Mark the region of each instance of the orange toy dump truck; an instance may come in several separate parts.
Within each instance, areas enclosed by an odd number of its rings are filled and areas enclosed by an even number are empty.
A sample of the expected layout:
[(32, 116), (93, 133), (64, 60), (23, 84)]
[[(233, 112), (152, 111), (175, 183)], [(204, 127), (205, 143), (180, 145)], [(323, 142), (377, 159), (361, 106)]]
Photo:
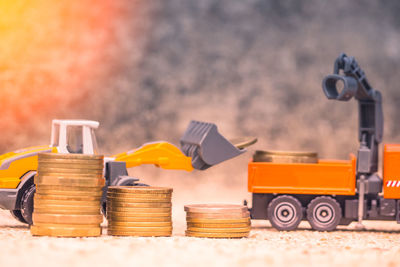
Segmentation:
[[(268, 219), (274, 228), (281, 230), (295, 230), (302, 220), (308, 220), (313, 229), (321, 231), (329, 231), (334, 229), (340, 224), (345, 225), (358, 220), (360, 227), (363, 219), (368, 220), (395, 220), (400, 224), (400, 145), (385, 145), (384, 149), (383, 172), (383, 182), (377, 173), (378, 165), (378, 147), (382, 140), (383, 123), (381, 95), (369, 85), (364, 73), (359, 67), (354, 58), (341, 54), (335, 62), (334, 74), (326, 77), (323, 82), (324, 92), (329, 99), (347, 101), (354, 97), (359, 103), (359, 137), (360, 145), (357, 156), (351, 155), (349, 160), (320, 160), (316, 163), (297, 163), (249, 162), (248, 167), (248, 189), (252, 194), (252, 207), (250, 211), (252, 219)], [(339, 75), (339, 70), (343, 70), (343, 74)]]

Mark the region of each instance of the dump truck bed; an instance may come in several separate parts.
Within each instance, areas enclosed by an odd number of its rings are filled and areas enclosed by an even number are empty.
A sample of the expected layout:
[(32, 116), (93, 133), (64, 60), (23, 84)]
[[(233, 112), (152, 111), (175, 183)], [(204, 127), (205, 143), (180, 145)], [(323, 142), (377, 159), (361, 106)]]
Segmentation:
[(248, 167), (248, 188), (249, 192), (256, 193), (296, 194), (340, 195), (355, 195), (356, 173), (356, 159), (354, 155), (350, 155), (350, 160), (320, 160), (316, 163), (307, 164), (303, 163), (282, 163), (260, 162), (249, 162)]

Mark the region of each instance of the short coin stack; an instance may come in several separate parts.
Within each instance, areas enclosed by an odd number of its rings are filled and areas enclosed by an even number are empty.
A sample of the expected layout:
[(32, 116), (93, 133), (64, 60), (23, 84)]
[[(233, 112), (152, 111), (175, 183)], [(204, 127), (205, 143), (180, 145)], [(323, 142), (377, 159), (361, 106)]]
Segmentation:
[(186, 205), (184, 208), (186, 212), (186, 217), (187, 225), (186, 236), (197, 237), (220, 238), (237, 238), (248, 237), (251, 226), (250, 216), (247, 206), (226, 204), (199, 204), (197, 205)]
[(38, 159), (38, 173), (35, 177), (36, 192), (34, 200), (33, 224), (31, 228), (32, 235), (43, 236), (72, 237), (78, 237), (101, 236), (101, 231), (100, 223), (104, 220), (100, 212), (102, 189), (105, 184), (105, 180), (103, 176), (103, 156), (95, 155), (71, 154), (60, 154), (51, 153), (47, 154), (39, 154)]
[(172, 188), (137, 186), (109, 186), (107, 194), (107, 208), (108, 234), (116, 236), (172, 236), (171, 202)]

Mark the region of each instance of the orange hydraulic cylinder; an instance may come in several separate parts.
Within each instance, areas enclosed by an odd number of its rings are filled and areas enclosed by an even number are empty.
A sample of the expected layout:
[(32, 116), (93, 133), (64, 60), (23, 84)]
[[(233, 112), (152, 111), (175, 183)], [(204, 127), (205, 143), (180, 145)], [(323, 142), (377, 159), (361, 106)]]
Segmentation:
[(384, 198), (393, 199), (400, 199), (400, 144), (387, 144), (384, 146), (383, 165), (383, 186)]
[(298, 194), (336, 195), (355, 195), (356, 175), (356, 159), (354, 155), (350, 155), (350, 160), (346, 161), (334, 160), (321, 160), (317, 163), (282, 163), (260, 162), (250, 162), (248, 165), (248, 191), (254, 193)]

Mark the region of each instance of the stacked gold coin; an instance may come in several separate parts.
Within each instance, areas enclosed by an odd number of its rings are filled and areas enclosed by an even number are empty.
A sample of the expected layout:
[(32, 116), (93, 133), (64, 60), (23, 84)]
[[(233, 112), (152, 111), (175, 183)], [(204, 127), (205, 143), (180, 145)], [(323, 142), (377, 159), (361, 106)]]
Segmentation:
[(78, 237), (101, 236), (101, 231), (100, 223), (104, 220), (100, 212), (102, 189), (105, 184), (105, 180), (103, 176), (103, 156), (95, 155), (71, 154), (60, 154), (51, 153), (47, 154), (39, 154), (38, 159), (38, 172), (35, 178), (36, 192), (34, 200), (33, 224), (31, 228), (32, 235), (45, 236), (70, 237)]
[(186, 205), (184, 208), (186, 212), (186, 217), (187, 225), (186, 236), (197, 237), (220, 238), (237, 238), (248, 237), (251, 226), (250, 215), (247, 207), (241, 205), (221, 204), (200, 204), (196, 205)]
[(172, 236), (171, 202), (172, 188), (137, 186), (109, 186), (107, 193), (107, 208), (108, 234), (116, 236)]
[(285, 151), (264, 151), (258, 150), (254, 153), (253, 157), (253, 161), (256, 162), (263, 162), (286, 163), (317, 163), (318, 161), (318, 154), (315, 152), (307, 152)]

